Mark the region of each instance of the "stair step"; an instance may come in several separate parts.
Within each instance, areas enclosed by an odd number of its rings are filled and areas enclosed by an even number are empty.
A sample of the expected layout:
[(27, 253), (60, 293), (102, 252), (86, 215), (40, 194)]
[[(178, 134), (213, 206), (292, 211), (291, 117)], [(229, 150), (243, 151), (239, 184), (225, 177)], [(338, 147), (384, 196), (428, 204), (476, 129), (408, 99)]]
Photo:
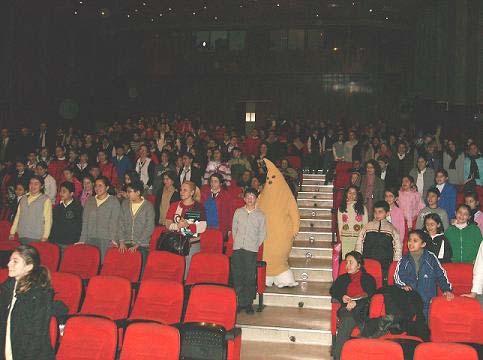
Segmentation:
[(331, 242), (332, 240), (332, 232), (328, 230), (327, 230), (323, 232), (318, 232), (310, 231), (310, 229), (305, 229), (307, 230), (300, 230), (298, 234), (295, 237), (295, 241), (301, 240), (306, 241), (310, 241), (312, 238), (314, 242), (320, 242), (318, 241), (327, 242)]
[(321, 188), (329, 189), (331, 192), (333, 188), (333, 185), (325, 184), (325, 179), (313, 178), (304, 178), (302, 181), (302, 185), (317, 185)]
[[(317, 309), (331, 309), (331, 298), (329, 292), (331, 284), (323, 282), (301, 282), (298, 286), (290, 288), (279, 288), (275, 286), (267, 287), (263, 299), (265, 305), (270, 306), (286, 307), (299, 308), (299, 307)], [(258, 298), (254, 300), (254, 305), (258, 305)]]
[(319, 259), (315, 259), (293, 258), (289, 258), (289, 265), (297, 281), (307, 281), (328, 282), (332, 282), (332, 259), (323, 258)]
[(331, 209), (329, 208), (323, 209), (325, 208), (304, 207), (298, 207), (299, 211), (300, 217), (305, 218), (318, 218), (331, 219), (332, 217)]
[(333, 205), (333, 200), (331, 199), (299, 199), (301, 198), (297, 199), (297, 203), (299, 207), (307, 207), (318, 208), (331, 209)]
[(330, 360), (330, 346), (309, 345), (294, 343), (266, 342), (264, 341), (248, 341), (242, 340), (241, 360), (321, 360)]
[[(301, 258), (306, 259), (310, 258), (315, 259), (325, 258), (330, 259), (332, 256), (332, 248), (328, 247), (308, 246), (293, 246), (290, 255), (291, 258)], [(311, 244), (307, 242), (308, 245), (313, 245)]]
[(331, 341), (330, 322), (330, 310), (320, 309), (298, 308), (267, 306), (262, 312), (249, 315), (242, 313), (238, 314), (237, 325), (242, 328), (242, 337), (244, 341), (258, 341), (292, 343), (326, 345), (330, 345)]
[(300, 221), (300, 227), (303, 228), (323, 228), (330, 229), (332, 223), (331, 219), (327, 219), (307, 218), (301, 218)]
[(302, 182), (302, 184), (301, 191), (306, 192), (313, 192), (328, 193), (333, 194), (333, 186), (331, 185), (325, 185), (325, 182), (320, 184), (315, 184), (314, 181), (307, 182), (307, 180), (306, 180)]
[(299, 230), (299, 234), (300, 232), (307, 233), (318, 234), (322, 233), (323, 234), (328, 233), (332, 234), (331, 227), (329, 226), (322, 227), (314, 226), (313, 227), (309, 226), (300, 226)]
[(324, 179), (326, 178), (326, 175), (321, 173), (322, 172), (315, 174), (311, 174), (305, 171), (303, 173), (303, 178), (305, 179), (309, 178)]
[(299, 199), (325, 199), (329, 200), (333, 199), (333, 195), (332, 192), (327, 192), (301, 191), (302, 192), (298, 192), (297, 197)]

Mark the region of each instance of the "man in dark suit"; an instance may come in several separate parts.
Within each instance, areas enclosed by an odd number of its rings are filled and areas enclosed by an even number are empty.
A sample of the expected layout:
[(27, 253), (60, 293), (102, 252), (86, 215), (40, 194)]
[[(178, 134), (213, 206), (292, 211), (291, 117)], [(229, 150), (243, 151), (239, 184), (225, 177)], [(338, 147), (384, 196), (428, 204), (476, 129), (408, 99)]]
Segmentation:
[(397, 149), (397, 153), (393, 155), (391, 162), (390, 160), (390, 165), (392, 169), (397, 180), (397, 186), (401, 186), (401, 181), (403, 176), (407, 176), (411, 170), (414, 166), (414, 161), (412, 153), (407, 151), (407, 145), (403, 142), (399, 142)]
[(378, 158), (378, 162), (381, 168), (381, 174), (380, 176), (382, 180), (384, 180), (386, 188), (390, 188), (394, 187), (398, 188), (401, 184), (400, 183), (396, 177), (394, 171), (389, 163), (389, 158), (385, 156), (382, 156)]
[(184, 181), (191, 181), (195, 183), (200, 189), (201, 187), (202, 177), (202, 173), (200, 169), (196, 167), (192, 166), (193, 161), (194, 157), (191, 153), (184, 153), (182, 159), (183, 157), (183, 166), (179, 172), (178, 177), (181, 185)]
[(14, 144), (11, 137), (9, 136), (9, 132), (7, 128), (3, 128), (1, 131), (0, 136), (0, 163), (8, 162), (12, 162), (14, 159), (15, 153)]
[(38, 149), (45, 147), (46, 147), (51, 151), (52, 151), (54, 146), (55, 146), (55, 134), (51, 131), (48, 129), (46, 121), (39, 124), (39, 130), (35, 133), (34, 137), (35, 147)]

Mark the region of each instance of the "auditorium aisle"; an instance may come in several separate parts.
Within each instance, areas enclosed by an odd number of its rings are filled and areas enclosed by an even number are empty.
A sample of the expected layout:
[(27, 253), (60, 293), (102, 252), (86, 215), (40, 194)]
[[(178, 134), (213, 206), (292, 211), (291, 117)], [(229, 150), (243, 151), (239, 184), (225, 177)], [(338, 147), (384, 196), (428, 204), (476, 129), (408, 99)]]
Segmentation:
[[(275, 360), (301, 359), (302, 360), (329, 359), (329, 347), (331, 342), (330, 323), (330, 310), (331, 302), (329, 291), (332, 280), (331, 255), (332, 255), (331, 242), (332, 237), (331, 228), (332, 185), (324, 185), (325, 176), (304, 174), (301, 193), (299, 192), (297, 201), (301, 218), (300, 232), (296, 237), (289, 261), (290, 265), (299, 284), (297, 287), (279, 289), (274, 287), (268, 288), (264, 296), (265, 309), (261, 313), (257, 312), (253, 315), (239, 314), (237, 323), (242, 329), (242, 360), (262, 359)], [(257, 298), (254, 305), (258, 304)]]

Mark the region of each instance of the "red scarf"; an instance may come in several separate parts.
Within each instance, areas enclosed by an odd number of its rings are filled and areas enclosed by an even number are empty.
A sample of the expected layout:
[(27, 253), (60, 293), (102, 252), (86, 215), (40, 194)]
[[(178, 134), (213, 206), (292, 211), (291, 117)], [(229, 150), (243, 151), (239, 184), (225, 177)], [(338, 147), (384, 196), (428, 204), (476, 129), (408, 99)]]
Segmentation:
[(363, 294), (364, 292), (361, 282), (362, 273), (360, 270), (353, 274), (349, 274), (350, 279), (350, 283), (347, 288), (347, 295), (350, 297), (357, 297)]

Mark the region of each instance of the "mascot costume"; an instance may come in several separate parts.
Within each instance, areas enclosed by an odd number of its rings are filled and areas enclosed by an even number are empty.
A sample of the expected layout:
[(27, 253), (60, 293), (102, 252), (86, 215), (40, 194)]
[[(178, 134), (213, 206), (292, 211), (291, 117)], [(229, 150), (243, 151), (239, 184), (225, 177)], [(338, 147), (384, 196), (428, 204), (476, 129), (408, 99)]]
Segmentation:
[(279, 287), (292, 287), (298, 285), (288, 264), (288, 259), (292, 246), (294, 237), (298, 233), (300, 224), (300, 218), (296, 201), (291, 191), (282, 174), (278, 169), (271, 161), (264, 159), (265, 164), (267, 168), (267, 175), (266, 182), (258, 200), (258, 206), (265, 213), (267, 228), (267, 235), (264, 245), (263, 257), (267, 264), (267, 274), (266, 283), (268, 287), (274, 284)]

